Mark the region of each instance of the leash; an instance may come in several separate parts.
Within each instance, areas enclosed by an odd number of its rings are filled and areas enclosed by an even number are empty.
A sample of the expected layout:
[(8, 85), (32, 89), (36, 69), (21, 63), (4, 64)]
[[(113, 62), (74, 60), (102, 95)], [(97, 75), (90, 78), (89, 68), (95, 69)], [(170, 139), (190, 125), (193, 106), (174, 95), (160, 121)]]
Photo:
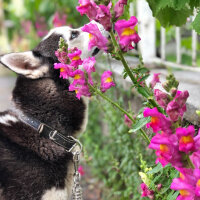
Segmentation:
[(82, 195), (82, 189), (80, 183), (80, 174), (78, 171), (80, 159), (80, 155), (82, 151), (82, 145), (80, 141), (72, 136), (66, 136), (51, 127), (44, 123), (42, 123), (38, 120), (32, 117), (33, 116), (29, 116), (22, 114), (19, 117), (24, 123), (28, 125), (34, 129), (39, 133), (41, 137), (43, 137), (52, 141), (56, 144), (64, 148), (66, 152), (71, 153), (72, 153), (73, 157), (74, 169), (74, 175), (73, 179), (74, 183), (72, 191), (72, 199), (75, 200), (83, 200)]

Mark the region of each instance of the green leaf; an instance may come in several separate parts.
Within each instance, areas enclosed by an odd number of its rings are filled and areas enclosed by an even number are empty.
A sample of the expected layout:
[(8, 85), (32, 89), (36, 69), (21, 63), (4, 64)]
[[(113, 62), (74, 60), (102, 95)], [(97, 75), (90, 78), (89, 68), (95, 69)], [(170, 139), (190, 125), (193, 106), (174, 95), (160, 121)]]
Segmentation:
[(200, 12), (199, 12), (196, 17), (194, 21), (192, 22), (192, 26), (195, 31), (200, 34)]
[(172, 25), (180, 26), (186, 23), (187, 17), (189, 17), (192, 13), (191, 9), (190, 9), (186, 7), (180, 10), (174, 10), (173, 8), (167, 7), (165, 8), (160, 10), (160, 11), (156, 16), (154, 15), (160, 22), (162, 26), (166, 27)]
[(148, 98), (149, 97), (149, 93), (148, 93), (147, 89), (146, 89), (142, 87), (138, 87), (138, 89), (137, 89), (139, 93), (143, 95), (144, 97)]
[(129, 130), (129, 133), (132, 133), (137, 131), (142, 128), (142, 127), (148, 123), (149, 123), (151, 118), (149, 117), (145, 118), (142, 118), (137, 121), (133, 126), (131, 130)]
[(198, 0), (190, 0), (189, 4), (191, 7), (192, 8), (196, 7), (200, 7), (200, 1)]
[(153, 174), (157, 173), (164, 170), (163, 169), (163, 168), (161, 164), (159, 162), (158, 165), (152, 169), (152, 170), (147, 172), (147, 174)]
[(171, 7), (175, 10), (180, 10), (185, 7), (188, 2), (189, 4), (189, 0), (170, 0), (170, 4), (169, 7)]

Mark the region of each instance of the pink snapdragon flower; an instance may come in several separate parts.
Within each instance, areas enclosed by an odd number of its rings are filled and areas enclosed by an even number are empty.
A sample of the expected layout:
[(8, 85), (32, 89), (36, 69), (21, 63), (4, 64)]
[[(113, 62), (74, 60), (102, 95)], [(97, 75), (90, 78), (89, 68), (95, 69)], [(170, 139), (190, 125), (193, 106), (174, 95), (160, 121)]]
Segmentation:
[(125, 114), (124, 117), (124, 123), (130, 128), (131, 128), (133, 123), (131, 119)]
[(53, 17), (53, 25), (54, 27), (58, 27), (66, 25), (66, 23), (67, 15), (63, 14), (61, 14), (58, 12), (56, 12)]
[(153, 78), (150, 84), (151, 88), (154, 88), (157, 83), (160, 83), (160, 81), (159, 77), (160, 73), (154, 73), (153, 76)]
[(178, 167), (182, 167), (181, 158), (181, 156), (178, 149), (178, 139), (176, 135), (172, 134), (170, 134), (170, 135), (163, 132), (161, 133), (162, 134), (158, 133), (152, 138), (150, 143), (149, 148), (152, 149), (156, 150), (157, 159), (156, 160), (156, 165), (159, 161), (161, 163), (163, 167), (169, 163), (171, 163), (173, 167), (174, 166)]
[(85, 172), (83, 166), (81, 164), (78, 169), (78, 173), (79, 172), (81, 176), (84, 176)]
[(115, 14), (115, 18), (118, 18), (123, 15), (124, 10), (124, 6), (127, 5), (127, 0), (118, 0), (118, 1), (115, 5), (114, 10)]
[(58, 50), (54, 52), (56, 53), (55, 54), (59, 61), (60, 62), (66, 64), (68, 63), (69, 59), (68, 54), (67, 56), (67, 52)]
[(82, 85), (85, 84), (85, 79), (84, 72), (82, 70), (78, 69), (74, 71), (71, 75), (72, 76), (74, 80), (72, 84), (74, 85), (78, 84)]
[(106, 51), (107, 51), (108, 47), (107, 46), (108, 42), (107, 38), (103, 36), (98, 27), (96, 24), (90, 23), (91, 24), (86, 24), (82, 29), (82, 31), (87, 32), (89, 33), (89, 37), (90, 41), (88, 47), (89, 51), (90, 50), (94, 47), (98, 47), (98, 48), (103, 50)]
[(60, 78), (67, 79), (70, 77), (71, 77), (71, 76), (73, 72), (73, 70), (71, 66), (63, 63), (54, 63), (54, 69), (60, 69)]
[(37, 23), (36, 21), (35, 26), (37, 31), (37, 35), (40, 37), (43, 37), (48, 33), (47, 26), (46, 22), (44, 17), (40, 17), (37, 19)]
[(23, 21), (22, 20), (21, 25), (24, 30), (26, 34), (29, 34), (31, 30), (32, 24), (33, 23), (29, 20), (24, 20), (26, 21)]
[(147, 129), (148, 128), (151, 127), (153, 130), (153, 132), (157, 133), (157, 132), (162, 130), (163, 131), (166, 133), (170, 133), (172, 132), (170, 126), (171, 128), (171, 123), (169, 119), (164, 115), (159, 112), (156, 107), (152, 109), (150, 108), (145, 108), (143, 113), (144, 117), (151, 117), (151, 122), (146, 124)]
[(75, 91), (76, 95), (76, 96), (80, 101), (81, 96), (91, 97), (89, 96), (91, 96), (90, 90), (89, 92), (89, 87), (85, 84), (81, 85), (77, 84), (78, 85), (72, 84), (69, 86), (69, 91)]
[(99, 5), (97, 12), (97, 14), (95, 18), (95, 21), (100, 22), (98, 23), (102, 24), (105, 29), (105, 30), (109, 31), (110, 30), (112, 26), (111, 21), (111, 16), (112, 18), (110, 11), (110, 9), (112, 5), (111, 1), (108, 5), (108, 6), (103, 5)]
[(166, 111), (171, 120), (175, 122), (180, 118), (178, 117), (182, 118), (184, 113), (186, 112), (186, 103), (187, 99), (189, 96), (189, 95), (188, 91), (177, 91), (175, 98), (169, 103), (166, 109)]
[(80, 66), (83, 62), (80, 57), (82, 52), (81, 53), (81, 49), (80, 51), (79, 49), (75, 47), (75, 48), (69, 50), (68, 54), (68, 58), (69, 57), (71, 61), (70, 65), (75, 66), (73, 67), (78, 67), (79, 64)]
[(147, 197), (151, 199), (154, 199), (154, 191), (153, 190), (149, 190), (148, 186), (144, 183), (143, 182), (140, 186), (142, 191), (142, 195), (140, 196), (145, 197)]
[(92, 86), (93, 84), (91, 73), (96, 71), (95, 67), (94, 66), (96, 62), (95, 57), (91, 57), (84, 59), (82, 64), (85, 71), (87, 72), (88, 76), (88, 81)]
[(115, 83), (113, 81), (111, 77), (112, 76), (112, 72), (110, 71), (104, 71), (104, 72), (101, 77), (101, 91), (104, 92), (105, 92), (112, 87), (115, 87)]
[(176, 129), (176, 135), (178, 136), (179, 142), (179, 150), (182, 151), (186, 153), (188, 153), (195, 150), (195, 143), (194, 138), (195, 130), (193, 126), (188, 126), (188, 128), (183, 128), (181, 127)]
[(81, 15), (82, 15), (86, 14), (90, 20), (92, 20), (96, 18), (98, 7), (94, 1), (92, 0), (79, 0), (79, 4), (81, 5), (76, 7), (76, 8)]
[(169, 102), (170, 101), (167, 93), (160, 91), (162, 90), (156, 89), (155, 88), (154, 93), (155, 98), (159, 105), (165, 109), (166, 109), (167, 106)]
[(170, 188), (174, 190), (178, 190), (180, 191), (180, 195), (177, 198), (177, 200), (199, 200), (200, 198), (200, 170), (198, 169), (193, 169), (180, 168), (176, 169), (180, 172), (180, 178), (174, 178)]
[(134, 29), (137, 23), (138, 22), (136, 17), (132, 16), (130, 19), (130, 20), (127, 21), (123, 19), (122, 20), (118, 20), (115, 24), (115, 30), (117, 31), (119, 38), (119, 43), (122, 49), (122, 50), (126, 51), (133, 48), (132, 43), (132, 42), (137, 43), (140, 41), (140, 37), (139, 36)]
[(200, 150), (199, 150), (195, 152), (190, 156), (190, 159), (195, 167), (195, 168), (200, 169)]

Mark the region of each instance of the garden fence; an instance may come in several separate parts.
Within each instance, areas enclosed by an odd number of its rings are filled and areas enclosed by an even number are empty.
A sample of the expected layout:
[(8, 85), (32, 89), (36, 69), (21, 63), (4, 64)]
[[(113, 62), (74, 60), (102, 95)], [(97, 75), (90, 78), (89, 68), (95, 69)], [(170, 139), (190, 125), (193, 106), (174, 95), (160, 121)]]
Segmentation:
[[(160, 29), (160, 42), (159, 49), (157, 49), (156, 44), (156, 39), (158, 39), (156, 35), (156, 21), (154, 17), (152, 17), (152, 13), (146, 0), (138, 0), (130, 5), (130, 14), (138, 17), (139, 24), (138, 29), (139, 34), (142, 39), (139, 43), (139, 49), (143, 56), (144, 62), (149, 63), (155, 63), (167, 66), (183, 69), (194, 71), (200, 71), (200, 69), (197, 65), (197, 51), (198, 37), (197, 33), (193, 30), (186, 30), (191, 33), (191, 51), (186, 52), (191, 58), (191, 65), (183, 64), (182, 61), (182, 54), (184, 50), (181, 46), (182, 35), (181, 31), (185, 31), (184, 27), (175, 27), (175, 43), (171, 44), (174, 48), (176, 57), (176, 61), (167, 61), (166, 56), (166, 45), (167, 47), (166, 38), (166, 29), (162, 27)], [(192, 18), (191, 16), (190, 22), (195, 18), (196, 12)], [(160, 55), (158, 57), (158, 50)]]

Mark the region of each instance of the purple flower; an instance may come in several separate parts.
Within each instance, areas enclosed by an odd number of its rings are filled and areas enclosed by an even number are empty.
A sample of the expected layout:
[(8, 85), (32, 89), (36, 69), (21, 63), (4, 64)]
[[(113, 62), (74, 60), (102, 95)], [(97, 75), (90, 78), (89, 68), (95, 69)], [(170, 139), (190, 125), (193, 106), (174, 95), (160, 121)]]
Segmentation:
[(165, 93), (158, 89), (156, 89), (155, 88), (154, 93), (155, 98), (159, 105), (165, 109), (166, 109), (167, 106), (169, 102), (170, 101), (168, 96), (167, 93)]
[(81, 65), (83, 61), (82, 61), (80, 57), (82, 52), (81, 53), (81, 49), (80, 51), (79, 49), (75, 47), (76, 48), (70, 49), (69, 49), (68, 53), (68, 57), (69, 57), (71, 61), (70, 65), (75, 66), (73, 67), (78, 67), (78, 65)]
[(170, 135), (163, 132), (161, 133), (163, 134), (158, 133), (152, 138), (150, 143), (149, 148), (154, 149), (156, 150), (157, 160), (156, 158), (156, 163), (160, 162), (161, 163), (163, 167), (169, 163), (173, 164), (172, 165), (172, 166), (181, 167), (182, 165), (181, 160), (181, 156), (178, 149), (178, 139), (176, 135), (172, 134), (170, 134)]
[(157, 83), (160, 83), (160, 81), (159, 77), (160, 73), (154, 73), (153, 76), (153, 78), (150, 84), (151, 88), (154, 88)]
[(114, 10), (115, 14), (115, 18), (118, 18), (123, 15), (124, 10), (124, 6), (127, 5), (127, 0), (118, 0), (118, 1), (115, 5)]
[(184, 128), (180, 127), (176, 129), (176, 135), (178, 136), (179, 142), (179, 150), (185, 152), (185, 153), (189, 153), (190, 151), (194, 151), (195, 149), (195, 142), (193, 136), (194, 138), (195, 130), (193, 126), (189, 126), (188, 128)]
[(58, 27), (66, 25), (66, 23), (67, 15), (63, 14), (59, 14), (59, 12), (56, 12), (53, 17), (53, 25), (54, 27)]
[(111, 21), (111, 16), (110, 9), (112, 5), (111, 1), (108, 5), (108, 6), (103, 5), (99, 5), (99, 9), (97, 10), (97, 14), (95, 18), (95, 22), (96, 21), (103, 25), (106, 30), (108, 31), (110, 30), (112, 26)]
[(149, 189), (145, 183), (142, 183), (140, 186), (142, 191), (142, 195), (140, 196), (145, 197), (149, 197), (151, 199), (155, 198), (154, 197), (154, 191), (153, 190), (149, 190)]
[(95, 72), (95, 68), (94, 66), (96, 62), (95, 57), (93, 57), (89, 58), (91, 57), (84, 59), (82, 64), (85, 71), (87, 72), (88, 76), (88, 81), (92, 86), (93, 84), (91, 73), (94, 72)]
[(83, 26), (82, 31), (90, 33), (89, 34), (89, 38), (90, 40), (88, 48), (90, 51), (93, 47), (97, 47), (102, 50), (107, 51), (107, 46), (108, 42), (107, 38), (103, 36), (98, 27), (96, 24), (90, 23), (91, 24), (84, 25), (84, 28)]
[(188, 91), (177, 91), (177, 93), (175, 97), (167, 106), (166, 111), (168, 115), (173, 122), (176, 122), (179, 118), (180, 116), (182, 119), (184, 112), (186, 112), (186, 104), (185, 104), (187, 99), (189, 96), (189, 95)]
[(96, 18), (98, 7), (93, 0), (79, 0), (79, 4), (81, 5), (76, 7), (76, 8), (81, 15), (86, 14), (90, 20), (92, 20)]
[(124, 123), (130, 128), (131, 128), (133, 123), (131, 119), (130, 121), (130, 119), (125, 113), (124, 118)]
[(150, 115), (151, 119), (151, 122), (146, 124), (147, 129), (148, 128), (150, 127), (154, 130), (152, 131), (156, 133), (159, 131), (164, 131), (166, 133), (172, 133), (171, 127), (171, 123), (169, 119), (164, 115), (159, 112), (156, 107), (152, 109), (150, 108), (145, 108), (143, 113), (144, 117), (149, 117)]
[(115, 83), (113, 81), (111, 77), (112, 76), (112, 72), (110, 71), (104, 71), (104, 72), (101, 77), (101, 91), (104, 92), (105, 92), (112, 87), (115, 87)]
[(119, 38), (119, 43), (121, 47), (122, 50), (127, 51), (133, 48), (132, 43), (132, 42), (137, 43), (140, 41), (140, 37), (139, 36), (134, 29), (137, 23), (138, 22), (136, 17), (134, 16), (132, 16), (129, 21), (123, 20), (118, 20), (115, 24), (115, 30), (117, 31)]

